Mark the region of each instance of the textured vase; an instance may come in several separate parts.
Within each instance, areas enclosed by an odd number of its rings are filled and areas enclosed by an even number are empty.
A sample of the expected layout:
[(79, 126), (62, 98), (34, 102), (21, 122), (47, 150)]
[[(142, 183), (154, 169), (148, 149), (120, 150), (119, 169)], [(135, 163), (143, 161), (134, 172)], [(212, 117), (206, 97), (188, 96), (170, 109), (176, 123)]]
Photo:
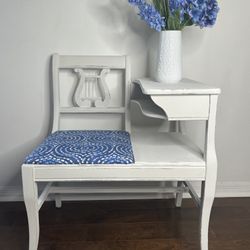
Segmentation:
[(156, 81), (163, 83), (170, 84), (178, 83), (181, 79), (182, 77), (182, 36), (181, 31), (162, 31), (160, 34), (160, 38), (158, 51), (157, 64), (156, 73), (155, 77)]

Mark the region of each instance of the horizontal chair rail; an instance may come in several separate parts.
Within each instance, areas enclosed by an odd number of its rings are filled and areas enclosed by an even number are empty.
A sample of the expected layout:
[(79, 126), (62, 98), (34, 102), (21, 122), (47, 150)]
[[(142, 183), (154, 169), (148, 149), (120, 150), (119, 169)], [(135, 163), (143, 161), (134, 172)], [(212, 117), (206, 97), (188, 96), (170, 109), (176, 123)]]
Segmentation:
[(126, 61), (125, 56), (60, 56), (59, 68), (63, 69), (66, 68), (76, 68), (80, 67), (85, 68), (92, 68), (94, 67), (99, 68), (101, 67), (115, 69), (125, 69), (126, 67)]
[(205, 166), (190, 166), (186, 165), (176, 166), (154, 166), (150, 165), (146, 166), (129, 166), (115, 167), (110, 165), (105, 167), (85, 166), (72, 167), (56, 166), (36, 167), (28, 165), (24, 165), (24, 167), (33, 167), (33, 173), (34, 181), (38, 181), (42, 182), (49, 181), (113, 181), (161, 181), (190, 180), (188, 181), (197, 180), (205, 180)]
[(80, 194), (85, 195), (97, 195), (110, 194), (114, 195), (121, 194), (125, 195), (132, 194), (180, 194), (189, 192), (189, 188), (184, 186), (173, 187), (171, 186), (167, 187), (157, 186), (150, 186), (152, 187), (133, 185), (135, 186), (112, 186), (114, 187), (102, 186), (97, 187), (89, 186), (58, 186), (58, 184), (54, 184), (53, 182), (49, 182), (45, 187), (38, 198), (38, 210), (40, 210), (42, 206), (47, 199), (49, 195), (65, 195), (69, 194), (80, 195)]
[(73, 108), (67, 107), (62, 107), (59, 109), (60, 113), (69, 114), (76, 113), (88, 113), (92, 114), (105, 113), (116, 113), (121, 114), (126, 112), (125, 108), (81, 108), (71, 107)]
[(106, 187), (68, 187), (52, 186), (50, 189), (49, 193), (55, 193), (60, 194), (58, 193), (65, 194), (71, 194), (69, 193), (78, 194), (95, 194), (124, 193), (172, 193), (176, 193), (189, 192), (189, 189), (186, 187), (168, 187), (164, 188), (158, 187), (136, 187), (138, 188), (132, 187), (114, 187), (110, 188)]

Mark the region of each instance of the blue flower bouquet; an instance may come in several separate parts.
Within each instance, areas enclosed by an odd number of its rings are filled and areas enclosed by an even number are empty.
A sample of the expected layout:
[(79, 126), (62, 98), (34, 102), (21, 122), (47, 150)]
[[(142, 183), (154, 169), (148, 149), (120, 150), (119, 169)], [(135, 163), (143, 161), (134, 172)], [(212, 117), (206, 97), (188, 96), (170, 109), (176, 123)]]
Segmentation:
[(153, 0), (149, 2), (145, 0), (128, 0), (129, 3), (133, 5), (138, 7), (139, 11), (139, 16), (152, 28), (158, 31), (171, 30), (182, 30), (185, 26), (189, 26), (194, 25), (202, 27), (200, 28), (211, 26), (215, 24), (217, 16), (219, 9), (218, 5), (217, 0)]
[(142, 20), (143, 20), (153, 29), (160, 32), (160, 40), (158, 52), (158, 56), (156, 68), (154, 70), (155, 74), (154, 79), (158, 82), (170, 84), (180, 82), (182, 78), (182, 64), (181, 41), (181, 31), (184, 27), (193, 25), (198, 26), (201, 28), (213, 26), (215, 24), (219, 10), (217, 0), (153, 0), (149, 1), (143, 0), (128, 0), (129, 3), (137, 7), (139, 11), (138, 14)]

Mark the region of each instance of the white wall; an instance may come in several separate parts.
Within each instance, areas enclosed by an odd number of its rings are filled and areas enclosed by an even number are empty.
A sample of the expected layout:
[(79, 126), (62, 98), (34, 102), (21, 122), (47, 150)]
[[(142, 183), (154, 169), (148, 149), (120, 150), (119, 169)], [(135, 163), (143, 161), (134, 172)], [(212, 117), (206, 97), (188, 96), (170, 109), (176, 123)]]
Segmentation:
[[(219, 168), (218, 175), (218, 180), (225, 182), (250, 182), (250, 161), (249, 157), (250, 149), (250, 76), (250, 28), (249, 15), (250, 1), (246, 0), (226, 0), (219, 1), (221, 9), (216, 27), (212, 29), (202, 31), (196, 39), (197, 30), (193, 33), (191, 33), (192, 39), (188, 39), (190, 34), (185, 33), (185, 55), (184, 59), (185, 71), (186, 76), (218, 86), (222, 89), (222, 93), (219, 99), (217, 118), (216, 143), (217, 147)], [(248, 184), (249, 196), (250, 194), (250, 187)]]
[[(50, 55), (55, 52), (63, 54), (129, 54), (132, 58), (132, 74), (134, 78), (146, 75), (148, 42), (155, 36), (154, 32), (147, 28), (145, 24), (137, 19), (133, 9), (128, 5), (126, 0), (52, 0), (11, 0), (1, 0), (0, 17), (0, 98), (0, 195), (10, 195), (21, 190), (20, 166), (25, 155), (44, 138), (49, 128), (50, 107), (49, 70), (50, 66), (49, 61)], [(240, 188), (250, 191), (249, 143), (250, 135), (250, 106), (249, 102), (250, 90), (250, 75), (249, 71), (250, 59), (250, 23), (248, 19), (248, 11), (250, 7), (250, 0), (227, 0), (220, 2), (221, 10), (216, 27), (212, 29), (201, 30), (197, 28), (186, 29), (183, 34), (184, 56), (184, 75), (222, 88), (222, 94), (219, 101), (217, 135), (217, 145), (219, 164), (219, 181), (221, 186)]]
[(133, 77), (145, 75), (146, 69), (146, 43), (145, 38), (150, 32), (146, 27), (142, 27), (132, 9), (125, 1), (95, 0), (56, 0), (52, 1), (48, 0), (39, 1), (29, 0), (21, 0), (5, 1), (1, 0), (0, 17), (0, 34), (1, 39), (0, 46), (0, 67), (1, 71), (0, 78), (0, 98), (1, 102), (0, 109), (1, 116), (0, 145), (0, 187), (20, 185), (20, 166), (25, 154), (41, 141), (48, 132), (50, 111), (49, 82), (50, 54), (57, 52), (63, 54), (128, 54), (132, 55)]

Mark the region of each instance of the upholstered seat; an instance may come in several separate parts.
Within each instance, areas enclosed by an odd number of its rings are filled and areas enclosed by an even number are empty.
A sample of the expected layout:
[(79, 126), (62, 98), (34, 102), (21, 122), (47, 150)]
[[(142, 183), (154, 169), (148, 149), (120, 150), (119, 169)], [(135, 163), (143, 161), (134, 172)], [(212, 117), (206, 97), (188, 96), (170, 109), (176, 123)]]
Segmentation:
[(37, 147), (31, 154), (26, 157), (25, 164), (45, 164), (49, 165), (56, 164), (129, 164), (134, 163), (134, 157), (129, 133), (124, 131), (110, 130), (68, 130), (66, 131), (57, 131), (47, 137), (44, 142)]

